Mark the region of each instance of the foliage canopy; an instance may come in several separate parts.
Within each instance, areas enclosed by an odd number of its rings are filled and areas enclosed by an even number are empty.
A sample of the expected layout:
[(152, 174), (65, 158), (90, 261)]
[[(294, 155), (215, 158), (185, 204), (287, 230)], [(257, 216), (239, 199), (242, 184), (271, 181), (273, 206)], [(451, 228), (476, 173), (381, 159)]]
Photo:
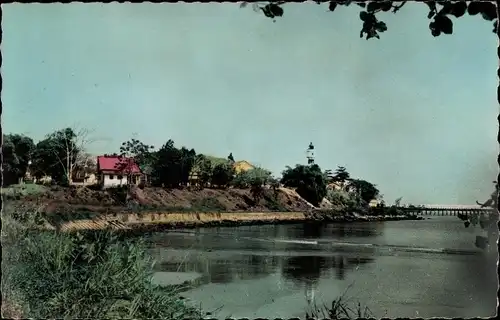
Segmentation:
[[(429, 10), (427, 17), (430, 21), (428, 26), (431, 33), (434, 37), (444, 34), (448, 35), (453, 33), (453, 22), (451, 18), (459, 18), (466, 14), (473, 15), (480, 15), (483, 19), (493, 22), (493, 32), (497, 32), (498, 25), (497, 8), (493, 2), (479, 1), (426, 1), (421, 3), (426, 5)], [(362, 25), (360, 32), (360, 38), (370, 39), (375, 38), (380, 39), (380, 34), (388, 30), (386, 23), (378, 18), (377, 14), (381, 12), (389, 12), (396, 13), (409, 1), (376, 1), (358, 2), (346, 0), (341, 0), (337, 1), (314, 1), (319, 5), (327, 2), (329, 11), (336, 11), (339, 7), (354, 4), (361, 8), (359, 15)], [(261, 2), (253, 4), (255, 10), (261, 11), (266, 17), (273, 19), (284, 16), (284, 10), (283, 6), (287, 1), (276, 1), (274, 2)], [(243, 2), (240, 7), (244, 7), (249, 3)]]
[(326, 195), (327, 191), (326, 184), (326, 178), (320, 167), (316, 164), (310, 165), (301, 165), (297, 164), (294, 168), (288, 167), (283, 171), (282, 176), (281, 183), (286, 187), (296, 188), (298, 194), (313, 205), (318, 206)]

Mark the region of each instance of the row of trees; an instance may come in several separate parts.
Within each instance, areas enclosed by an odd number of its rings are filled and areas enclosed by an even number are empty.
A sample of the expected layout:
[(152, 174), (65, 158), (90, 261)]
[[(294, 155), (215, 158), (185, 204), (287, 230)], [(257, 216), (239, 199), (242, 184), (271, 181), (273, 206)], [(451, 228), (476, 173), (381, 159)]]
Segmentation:
[[(235, 161), (232, 153), (225, 159), (215, 159), (185, 147), (177, 148), (171, 139), (157, 149), (134, 138), (128, 141), (123, 142), (117, 155), (121, 160), (116, 168), (127, 174), (131, 173), (132, 164), (135, 163), (150, 177), (151, 185), (169, 188), (175, 188), (192, 185), (202, 188), (209, 186), (219, 188), (226, 188), (230, 186), (238, 188), (250, 188), (257, 198), (266, 184), (276, 189), (280, 183), (286, 187), (295, 188), (302, 197), (314, 205), (319, 205), (327, 194), (327, 185), (333, 183), (340, 187), (341, 191), (352, 197), (354, 193), (357, 204), (365, 204), (378, 196), (379, 192), (375, 185), (367, 181), (351, 178), (345, 167), (338, 167), (336, 171), (329, 170), (323, 171), (317, 164), (288, 167), (283, 171), (281, 180), (274, 178), (269, 171), (259, 168), (246, 171), (236, 172), (234, 165)], [(91, 142), (88, 131), (67, 128), (53, 132), (35, 144), (31, 138), (22, 135), (10, 134), (3, 136), (3, 167), (5, 183), (16, 183), (24, 177), (29, 167), (31, 175), (38, 178), (49, 175), (56, 183), (62, 184), (71, 183), (74, 171), (88, 165), (90, 157), (85, 150)]]
[(9, 134), (3, 135), (3, 143), (2, 147), (3, 161), (3, 183), (7, 185), (21, 182), (25, 176), (29, 168), (31, 175), (38, 178), (45, 176), (50, 176), (55, 181), (59, 183), (67, 183), (72, 181), (73, 173), (76, 168), (84, 163), (90, 157), (85, 152), (85, 146), (92, 142), (89, 136), (89, 131), (84, 129), (77, 131), (71, 128), (66, 128), (54, 132), (48, 135), (42, 140), (35, 144), (32, 138), (24, 135), (16, 134)]
[[(272, 179), (270, 172), (260, 168), (256, 168), (250, 172), (244, 172), (236, 173), (233, 166), (234, 158), (231, 153), (225, 161), (214, 161), (211, 157), (201, 154), (197, 154), (195, 150), (184, 147), (176, 148), (173, 140), (169, 140), (157, 150), (137, 139), (132, 139), (121, 144), (119, 153), (115, 154), (122, 157), (117, 169), (130, 174), (133, 162), (137, 164), (141, 170), (149, 175), (153, 185), (174, 188), (187, 185), (195, 181), (196, 185), (203, 188), (209, 185), (222, 188), (232, 185), (241, 188), (250, 188), (270, 183)], [(13, 134), (3, 134), (3, 179), (4, 186), (21, 182), (29, 169), (30, 175), (36, 178), (49, 177), (56, 183), (64, 185), (72, 182), (75, 171), (87, 166), (96, 168), (92, 158), (85, 150), (93, 141), (87, 130), (77, 130), (70, 128), (64, 128), (50, 134), (35, 144), (32, 138), (25, 135)]]
[(231, 152), (226, 160), (212, 158), (203, 154), (197, 154), (195, 150), (184, 147), (177, 148), (171, 139), (161, 146), (158, 150), (154, 151), (154, 147), (147, 145), (136, 139), (132, 139), (122, 143), (120, 150), (121, 160), (117, 168), (126, 172), (126, 168), (130, 168), (129, 163), (133, 162), (137, 164), (143, 172), (147, 173), (150, 177), (152, 185), (170, 188), (184, 187), (190, 184), (203, 188), (210, 186), (221, 188), (232, 186), (240, 188), (249, 188), (256, 184), (261, 186), (267, 184), (272, 178), (270, 172), (261, 168), (256, 168), (252, 170), (236, 173), (234, 166), (235, 161)]
[(272, 176), (270, 171), (260, 168), (236, 173), (233, 165), (235, 161), (231, 152), (226, 161), (215, 162), (203, 154), (197, 154), (195, 150), (184, 147), (176, 148), (173, 140), (169, 140), (155, 152), (153, 146), (149, 146), (136, 139), (123, 142), (120, 155), (125, 159), (124, 166), (132, 159), (145, 171), (151, 174), (151, 181), (153, 185), (174, 188), (181, 186), (185, 186), (194, 181), (198, 187), (203, 188), (209, 184), (214, 187), (225, 188), (232, 186), (238, 188), (251, 188), (255, 197), (259, 197), (264, 185), (269, 185), (275, 188), (281, 183), (286, 187), (295, 188), (299, 195), (314, 205), (319, 205), (327, 193), (327, 184), (336, 182), (345, 192), (357, 194), (357, 204), (365, 205), (379, 195), (379, 191), (374, 184), (364, 180), (351, 178), (345, 167), (338, 167), (334, 173), (330, 170), (322, 171), (318, 164), (308, 165), (297, 165), (293, 168), (287, 166), (283, 173), (280, 181)]

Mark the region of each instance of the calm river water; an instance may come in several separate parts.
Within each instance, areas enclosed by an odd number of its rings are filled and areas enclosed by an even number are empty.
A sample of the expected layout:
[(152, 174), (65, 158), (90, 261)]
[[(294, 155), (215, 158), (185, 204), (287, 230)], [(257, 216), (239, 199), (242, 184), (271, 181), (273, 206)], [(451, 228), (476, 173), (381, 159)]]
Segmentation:
[(161, 233), (153, 235), (151, 252), (157, 260), (157, 269), (170, 277), (180, 271), (188, 278), (196, 278), (197, 287), (183, 294), (207, 311), (217, 310), (216, 317), (246, 318), (304, 317), (313, 300), (318, 304), (329, 303), (344, 293), (355, 303), (366, 305), (375, 317), (448, 317), (452, 318), (487, 317), (496, 315), (498, 278), (496, 268), (496, 251), (489, 255), (479, 252), (474, 245), (475, 236), (480, 234), (479, 227), (466, 229), (461, 221), (454, 217), (433, 217), (429, 220), (339, 224), (311, 225), (248, 226), (233, 228), (212, 228)]

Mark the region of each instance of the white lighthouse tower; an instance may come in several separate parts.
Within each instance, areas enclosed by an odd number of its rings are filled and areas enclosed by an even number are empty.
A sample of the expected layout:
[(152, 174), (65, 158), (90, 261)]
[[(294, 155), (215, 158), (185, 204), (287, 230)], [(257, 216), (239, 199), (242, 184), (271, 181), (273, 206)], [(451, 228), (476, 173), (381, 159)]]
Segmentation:
[(308, 147), (307, 151), (306, 152), (307, 161), (308, 165), (313, 165), (314, 163), (314, 146), (311, 141)]

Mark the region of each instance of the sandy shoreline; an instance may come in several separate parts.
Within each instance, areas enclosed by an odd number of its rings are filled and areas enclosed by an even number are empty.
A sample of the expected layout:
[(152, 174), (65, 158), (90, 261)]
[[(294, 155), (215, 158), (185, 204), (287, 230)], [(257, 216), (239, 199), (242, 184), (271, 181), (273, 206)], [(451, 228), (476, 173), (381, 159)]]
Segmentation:
[(320, 215), (316, 214), (312, 215), (308, 212), (217, 212), (211, 213), (202, 212), (198, 213), (146, 213), (142, 214), (128, 213), (104, 216), (94, 219), (76, 220), (62, 223), (58, 226), (46, 225), (47, 229), (58, 229), (61, 231), (68, 232), (82, 230), (90, 230), (107, 229), (120, 230), (132, 232), (151, 232), (181, 228), (215, 227), (272, 224), (282, 224), (312, 222), (335, 222), (344, 223), (351, 222), (374, 221), (421, 220), (421, 218), (409, 216), (370, 216), (348, 215), (339, 214), (337, 215)]

